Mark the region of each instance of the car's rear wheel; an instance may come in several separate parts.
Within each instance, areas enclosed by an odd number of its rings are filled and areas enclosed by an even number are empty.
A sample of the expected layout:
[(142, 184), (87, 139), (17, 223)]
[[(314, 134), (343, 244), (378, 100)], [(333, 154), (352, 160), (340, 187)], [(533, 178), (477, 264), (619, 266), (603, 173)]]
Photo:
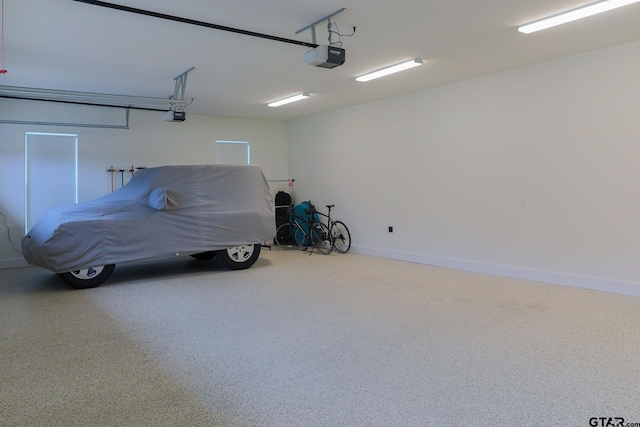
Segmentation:
[(115, 264), (108, 265), (92, 267), (57, 274), (67, 285), (77, 289), (85, 289), (97, 287), (106, 281), (112, 274), (115, 268)]
[(259, 256), (261, 251), (261, 244), (250, 244), (246, 245), (237, 246), (216, 252), (216, 257), (223, 265), (232, 270), (238, 270), (250, 268), (255, 263)]

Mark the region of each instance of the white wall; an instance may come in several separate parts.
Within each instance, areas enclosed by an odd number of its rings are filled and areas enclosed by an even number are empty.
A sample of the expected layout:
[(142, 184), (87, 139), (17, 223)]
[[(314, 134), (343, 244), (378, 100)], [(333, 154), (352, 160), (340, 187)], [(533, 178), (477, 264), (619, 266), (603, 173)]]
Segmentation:
[[(0, 211), (6, 215), (12, 238), (18, 248), (24, 233), (24, 150), (25, 132), (77, 133), (79, 137), (79, 201), (85, 201), (107, 194), (111, 189), (111, 179), (107, 170), (112, 164), (117, 168), (129, 169), (132, 165), (149, 167), (173, 164), (215, 164), (215, 139), (250, 141), (251, 145), (252, 164), (261, 165), (268, 180), (288, 180), (288, 128), (286, 122), (274, 121), (225, 118), (187, 114), (187, 120), (182, 123), (161, 122), (162, 113), (135, 110), (131, 113), (130, 130), (99, 129), (80, 127), (67, 127), (0, 124)], [(0, 119), (71, 122), (76, 123), (95, 123), (124, 124), (124, 110), (98, 109), (91, 107), (17, 100), (0, 99)], [(13, 250), (7, 238), (7, 231), (0, 217), (0, 267), (20, 265), (22, 261), (21, 255)], [(272, 191), (286, 188), (286, 184), (273, 183)], [(121, 175), (116, 173), (116, 189), (121, 181)], [(131, 175), (127, 172), (124, 176), (125, 184)]]
[[(391, 258), (624, 293), (640, 295), (640, 89), (640, 41), (625, 45), (324, 114), (290, 122), (290, 172), (296, 180), (297, 202), (309, 198), (319, 207), (328, 202), (337, 204), (336, 214), (351, 227), (355, 251)], [(394, 234), (387, 233), (387, 226), (394, 226)], [(423, 72), (428, 79), (428, 62)]]

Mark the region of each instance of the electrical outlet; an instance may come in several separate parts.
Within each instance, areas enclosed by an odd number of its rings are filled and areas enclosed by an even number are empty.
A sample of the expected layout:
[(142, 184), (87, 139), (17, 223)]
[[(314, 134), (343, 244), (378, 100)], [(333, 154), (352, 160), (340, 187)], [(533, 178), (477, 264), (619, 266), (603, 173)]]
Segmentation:
[(391, 226), (388, 227), (388, 232), (391, 233), (393, 233), (393, 227)]

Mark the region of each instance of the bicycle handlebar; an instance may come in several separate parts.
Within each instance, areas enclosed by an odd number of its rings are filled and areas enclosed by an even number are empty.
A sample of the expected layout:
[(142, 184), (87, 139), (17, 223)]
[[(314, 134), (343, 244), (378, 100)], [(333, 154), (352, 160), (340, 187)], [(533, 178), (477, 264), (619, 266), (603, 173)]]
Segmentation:
[[(327, 215), (321, 212), (318, 212), (315, 207), (311, 202), (310, 200), (305, 202), (308, 204), (308, 208), (304, 209), (304, 213), (309, 216), (316, 214), (324, 215), (325, 217), (329, 215)], [(276, 205), (273, 207), (278, 208), (287, 208), (288, 214), (293, 214), (294, 206), (292, 205)], [(330, 214), (332, 208), (336, 206), (333, 204), (329, 205), (325, 205), (328, 209)]]

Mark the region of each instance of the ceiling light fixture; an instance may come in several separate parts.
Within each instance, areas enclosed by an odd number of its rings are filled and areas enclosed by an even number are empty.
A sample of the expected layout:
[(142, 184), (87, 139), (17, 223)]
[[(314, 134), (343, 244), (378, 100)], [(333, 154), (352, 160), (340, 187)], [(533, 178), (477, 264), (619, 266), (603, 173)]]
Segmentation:
[(638, 2), (639, 0), (606, 0), (564, 13), (547, 18), (519, 27), (518, 30), (523, 33), (528, 34), (555, 26), (570, 22), (614, 9), (632, 4)]
[(418, 58), (413, 58), (413, 59), (391, 66), (369, 73), (356, 78), (357, 81), (361, 82), (365, 82), (395, 73), (409, 69), (414, 67), (419, 66), (424, 64), (423, 60)]
[(272, 102), (267, 105), (270, 107), (277, 107), (304, 99), (311, 97), (309, 93), (301, 93), (296, 95)]

